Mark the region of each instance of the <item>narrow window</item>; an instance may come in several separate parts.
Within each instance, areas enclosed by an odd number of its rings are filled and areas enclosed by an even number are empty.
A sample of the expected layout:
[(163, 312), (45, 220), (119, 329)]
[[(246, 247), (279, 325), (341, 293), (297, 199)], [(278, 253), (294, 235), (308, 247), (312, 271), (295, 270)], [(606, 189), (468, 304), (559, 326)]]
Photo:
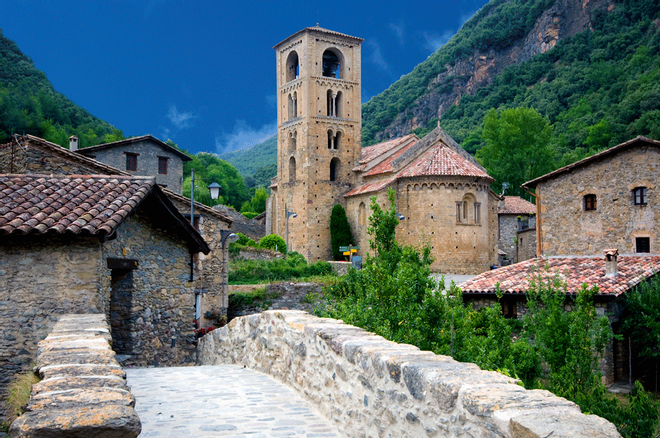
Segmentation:
[(328, 143), (328, 149), (333, 149), (334, 138), (332, 130), (328, 130), (328, 140), (327, 145)]
[(362, 201), (359, 206), (359, 211), (358, 224), (361, 225), (365, 225), (366, 223), (366, 208), (364, 203)]
[(126, 152), (126, 170), (131, 171), (137, 171), (137, 158), (139, 154), (131, 153)]
[(464, 222), (467, 222), (468, 214), (468, 203), (469, 202), (465, 201), (463, 203), (463, 218), (462, 218)]
[(338, 176), (340, 172), (340, 162), (338, 158), (333, 158), (330, 163), (330, 181), (336, 181)]
[(289, 143), (289, 153), (291, 154), (295, 153), (297, 145), (297, 133), (298, 132), (294, 131), (290, 134)]
[(166, 175), (167, 174), (169, 157), (160, 157), (159, 155), (158, 160), (158, 173)]
[(286, 120), (291, 120), (294, 118), (293, 114), (294, 106), (293, 102), (293, 98), (291, 94), (289, 94), (288, 97), (288, 104), (287, 111), (288, 119)]
[(634, 189), (633, 189), (632, 193), (633, 197), (633, 201), (634, 205), (646, 205), (647, 203), (647, 188), (645, 187), (638, 187)]
[(296, 178), (296, 162), (294, 157), (291, 157), (289, 161), (289, 181), (290, 183), (295, 182)]
[(327, 116), (332, 117), (336, 117), (336, 99), (337, 95), (332, 92), (332, 90), (328, 90), (326, 94), (327, 100)]
[(456, 222), (461, 222), (462, 212), (462, 208), (463, 202), (461, 201), (457, 202), (456, 203)]
[(343, 117), (342, 100), (343, 102), (342, 96), (343, 96), (341, 91), (338, 91), (335, 98), (334, 109), (334, 116), (339, 118)]
[(334, 138), (333, 147), (333, 149), (337, 150), (340, 148), (341, 144), (341, 132), (337, 132)]
[(597, 210), (597, 196), (594, 194), (589, 194), (584, 196), (584, 210), (587, 211), (593, 211)]
[(296, 118), (297, 116), (297, 92), (294, 92), (293, 97), (293, 108), (292, 112), (293, 118)]
[(650, 238), (648, 237), (637, 237), (635, 239), (636, 253), (650, 253)]
[(476, 224), (480, 224), (480, 203), (474, 203), (474, 216), (475, 222)]

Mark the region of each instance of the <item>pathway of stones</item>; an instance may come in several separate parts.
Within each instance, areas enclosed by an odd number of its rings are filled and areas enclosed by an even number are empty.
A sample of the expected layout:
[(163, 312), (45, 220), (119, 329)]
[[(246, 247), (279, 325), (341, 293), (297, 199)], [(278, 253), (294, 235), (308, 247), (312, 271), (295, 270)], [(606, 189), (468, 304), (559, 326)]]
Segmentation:
[(218, 365), (212, 366), (159, 368), (126, 368), (127, 380), (133, 394), (136, 398), (136, 411), (142, 423), (142, 432), (138, 438), (159, 437), (194, 437), (198, 438), (217, 437), (230, 438), (248, 436), (252, 438), (299, 437), (311, 438), (332, 437), (340, 438), (344, 436), (309, 403), (288, 387), (266, 375), (234, 365)]

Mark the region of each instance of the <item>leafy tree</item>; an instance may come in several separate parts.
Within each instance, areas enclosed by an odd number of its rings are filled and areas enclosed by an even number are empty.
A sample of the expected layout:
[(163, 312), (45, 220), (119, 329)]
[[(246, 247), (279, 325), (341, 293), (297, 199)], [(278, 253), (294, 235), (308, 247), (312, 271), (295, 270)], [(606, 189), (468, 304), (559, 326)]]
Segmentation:
[(261, 187), (256, 189), (255, 193), (250, 202), (252, 207), (252, 211), (258, 214), (265, 212), (266, 208), (266, 204), (268, 197), (268, 193), (265, 188)]
[(259, 248), (265, 248), (275, 250), (280, 252), (286, 255), (287, 249), (286, 243), (282, 237), (276, 234), (270, 234), (261, 238), (259, 242)]
[[(223, 160), (219, 159), (215, 154), (204, 152), (199, 152), (191, 161), (184, 163), (183, 173), (188, 176), (192, 170), (195, 170), (196, 187), (206, 186), (212, 182), (216, 182), (221, 185), (221, 195), (225, 203), (232, 206), (237, 209), (240, 209), (244, 202), (249, 200), (248, 191), (243, 179), (236, 169), (231, 165)], [(197, 194), (195, 199), (208, 205), (215, 205), (218, 203), (210, 203), (210, 197), (204, 196), (198, 199)], [(188, 189), (183, 191), (184, 196), (189, 196), (190, 178), (189, 176), (184, 181), (184, 185), (188, 179)]]
[(488, 112), (484, 120), (483, 137), (485, 144), (477, 153), (477, 158), (486, 168), (489, 174), (495, 178), (494, 190), (499, 191), (503, 182), (509, 182), (514, 194), (523, 195), (520, 185), (551, 170), (555, 151), (549, 143), (551, 130), (548, 120), (540, 115), (535, 109), (521, 107), (503, 110), (499, 113), (493, 109)]
[(341, 246), (345, 246), (352, 245), (354, 242), (349, 222), (348, 221), (345, 210), (339, 203), (333, 206), (330, 219), (331, 244), (334, 260), (343, 260), (343, 256), (339, 248)]

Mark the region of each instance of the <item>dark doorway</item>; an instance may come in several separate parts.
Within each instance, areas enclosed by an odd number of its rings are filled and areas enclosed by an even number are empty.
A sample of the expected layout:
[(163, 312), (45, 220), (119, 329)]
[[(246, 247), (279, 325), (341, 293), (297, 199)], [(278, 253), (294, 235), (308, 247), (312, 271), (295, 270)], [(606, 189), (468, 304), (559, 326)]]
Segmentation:
[(111, 269), (111, 276), (110, 322), (112, 330), (113, 349), (118, 354), (132, 354), (133, 348), (131, 334), (132, 300), (133, 302), (133, 270), (125, 269)]

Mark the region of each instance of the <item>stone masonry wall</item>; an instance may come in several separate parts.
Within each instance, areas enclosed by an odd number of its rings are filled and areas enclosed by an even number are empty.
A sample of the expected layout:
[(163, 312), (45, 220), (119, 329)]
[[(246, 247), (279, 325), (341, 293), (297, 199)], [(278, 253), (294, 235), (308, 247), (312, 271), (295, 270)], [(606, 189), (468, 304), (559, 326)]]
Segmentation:
[[(660, 151), (657, 147), (641, 146), (606, 157), (585, 167), (579, 168), (540, 183), (537, 187), (541, 211), (542, 255), (601, 255), (605, 248), (617, 248), (621, 254), (635, 253), (635, 237), (646, 237), (650, 239), (650, 253), (659, 253), (660, 221), (660, 197), (658, 193)], [(637, 187), (647, 187), (647, 205), (633, 205), (632, 190)], [(584, 211), (584, 195), (597, 195), (596, 211)]]
[(36, 237), (32, 236), (12, 237), (3, 236), (0, 240), (0, 396), (0, 423), (4, 417), (4, 394), (9, 380), (15, 373), (26, 370), (35, 359), (38, 342), (45, 338), (60, 315), (71, 312), (84, 313), (103, 313), (106, 305), (105, 296), (102, 292), (103, 286), (99, 273), (101, 269), (101, 246), (97, 238), (78, 238)]
[(126, 375), (115, 359), (115, 355), (110, 346), (111, 338), (104, 315), (100, 314), (84, 315), (62, 315), (47, 338), (40, 342), (36, 368), (42, 380), (33, 386), (26, 412), (12, 423), (9, 432), (9, 438), (31, 438), (38, 437), (63, 438), (92, 437), (115, 438), (135, 438), (141, 433), (141, 423), (134, 409), (135, 400), (126, 383)]
[(393, 343), (375, 335), (337, 320), (316, 318), (302, 311), (269, 311), (235, 319), (227, 325), (201, 338), (198, 351), (200, 363), (206, 365), (225, 363), (240, 364), (268, 374), (290, 385), (314, 403), (325, 416), (334, 422), (342, 432), (351, 437), (383, 436), (396, 437), (439, 437), (466, 436), (530, 438), (543, 437), (620, 437), (614, 425), (595, 415), (583, 415), (577, 405), (543, 390), (524, 390), (516, 380), (495, 372), (482, 371), (474, 364), (460, 363), (448, 357), (422, 351), (413, 346)]
[(536, 237), (536, 228), (531, 228), (517, 233), (518, 237), (517, 262), (520, 262), (531, 259), (536, 257), (537, 240)]
[[(190, 283), (190, 256), (186, 243), (161, 230), (154, 229), (142, 213), (138, 212), (125, 222), (117, 231), (117, 238), (106, 242), (103, 248), (103, 259), (104, 267), (108, 257), (138, 259), (138, 268), (132, 272), (132, 289), (128, 320), (120, 321), (130, 334), (127, 354), (132, 357), (122, 364), (142, 366), (153, 365), (180, 365), (194, 361), (194, 344), (193, 321), (195, 317), (195, 306), (194, 283)], [(105, 270), (106, 291), (110, 291), (110, 271)], [(116, 317), (109, 319), (114, 331), (120, 324)]]

